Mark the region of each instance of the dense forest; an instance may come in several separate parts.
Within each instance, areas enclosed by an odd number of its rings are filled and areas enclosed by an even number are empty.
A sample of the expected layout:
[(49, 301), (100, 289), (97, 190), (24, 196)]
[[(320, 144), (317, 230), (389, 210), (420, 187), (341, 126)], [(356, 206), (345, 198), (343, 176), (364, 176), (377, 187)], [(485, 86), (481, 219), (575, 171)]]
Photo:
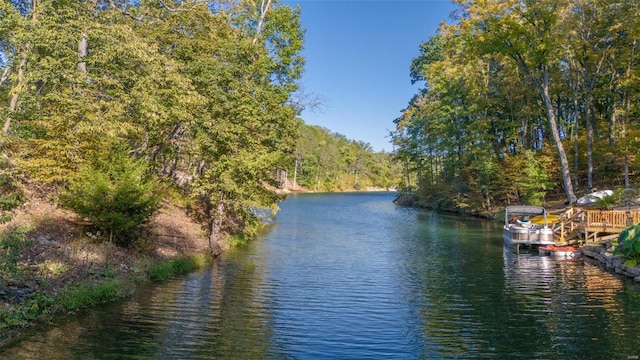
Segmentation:
[(383, 152), (374, 152), (370, 144), (360, 141), (346, 139), (344, 135), (332, 132), (328, 129), (318, 126), (302, 124), (300, 128), (300, 133), (294, 153), (286, 172), (286, 179), (290, 188), (296, 189), (300, 188), (310, 191), (361, 191), (369, 189), (388, 190), (397, 186), (400, 182), (401, 172), (391, 153)]
[(159, 207), (160, 195), (180, 184), (179, 192), (206, 228), (214, 245), (221, 233), (252, 233), (258, 221), (259, 210), (272, 208), (278, 199), (268, 185), (276, 185), (273, 170), (286, 167), (297, 143), (298, 115), (304, 107), (298, 84), (305, 63), (302, 54), (304, 32), (300, 26), (300, 11), (271, 0), (207, 1), (150, 1), (92, 0), (85, 1), (17, 0), (0, 2), (0, 98), (7, 102), (0, 109), (2, 120), (2, 207), (5, 212), (19, 201), (17, 184), (25, 184), (87, 218), (115, 242), (128, 246), (137, 237), (139, 227)]
[(420, 45), (420, 54), (411, 64), (411, 80), (426, 84), (396, 121), (392, 136), (396, 149), (395, 156), (404, 165), (404, 188), (416, 192), (422, 205), (468, 211), (490, 213), (509, 203), (542, 204), (554, 195), (572, 204), (580, 196), (593, 190), (615, 187), (634, 194), (640, 160), (636, 157), (639, 138), (640, 70), (640, 7), (636, 1), (604, 0), (495, 0), (487, 1), (455, 0), (458, 5), (450, 23), (443, 23), (437, 34)]

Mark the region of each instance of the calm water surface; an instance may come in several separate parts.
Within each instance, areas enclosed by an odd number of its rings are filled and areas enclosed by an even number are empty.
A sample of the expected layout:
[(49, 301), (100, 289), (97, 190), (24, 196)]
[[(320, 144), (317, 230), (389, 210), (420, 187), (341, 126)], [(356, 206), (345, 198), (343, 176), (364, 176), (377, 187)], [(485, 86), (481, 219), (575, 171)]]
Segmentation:
[(516, 254), (503, 247), (499, 224), (464, 219), (394, 206), (388, 193), (361, 194), (322, 194), (290, 196), (281, 206), (278, 221), (255, 242), (224, 254), (208, 269), (170, 282), (141, 288), (132, 299), (93, 310), (65, 320), (52, 327), (40, 327), (0, 351), (1, 359), (409, 359), (450, 358), (633, 359), (640, 355), (640, 291), (635, 284), (584, 262), (561, 262), (533, 253)]

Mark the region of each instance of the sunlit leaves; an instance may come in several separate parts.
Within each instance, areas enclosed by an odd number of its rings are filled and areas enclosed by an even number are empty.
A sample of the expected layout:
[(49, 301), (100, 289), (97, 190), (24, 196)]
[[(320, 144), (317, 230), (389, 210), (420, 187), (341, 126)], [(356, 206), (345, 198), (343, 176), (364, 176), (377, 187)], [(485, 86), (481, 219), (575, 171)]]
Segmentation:
[[(207, 216), (219, 216), (207, 211), (217, 201), (224, 201), (226, 213), (221, 215), (233, 223), (228, 229), (241, 232), (251, 220), (251, 209), (272, 206), (277, 199), (265, 185), (272, 182), (274, 169), (285, 165), (285, 159), (293, 150), (298, 124), (290, 98), (302, 73), (304, 60), (301, 54), (303, 38), (298, 11), (274, 2), (268, 11), (256, 14), (245, 10), (252, 7), (251, 1), (220, 1), (219, 6), (198, 1), (95, 1), (87, 2), (42, 0), (34, 10), (26, 3), (0, 1), (0, 44), (3, 69), (9, 69), (0, 90), (5, 99), (18, 92), (19, 99), (10, 128), (10, 147), (16, 160), (33, 180), (64, 185), (69, 177), (112, 147), (123, 144), (131, 149), (130, 155), (147, 161), (160, 176), (190, 178), (185, 190), (200, 201)], [(16, 69), (23, 59), (26, 64), (23, 78), (18, 82)], [(79, 48), (83, 38), (88, 45), (85, 56)], [(264, 28), (257, 30), (258, 15)], [(0, 111), (5, 118), (10, 114)]]
[[(410, 103), (396, 123), (393, 139), (397, 147), (396, 156), (410, 163), (406, 168), (416, 174), (423, 187), (452, 192), (446, 196), (452, 198), (469, 191), (484, 195), (466, 194), (465, 204), (478, 199), (477, 208), (484, 207), (494, 197), (503, 202), (534, 200), (527, 194), (528, 185), (509, 187), (519, 181), (514, 173), (532, 170), (533, 186), (544, 183), (536, 174), (543, 174), (555, 180), (565, 179), (565, 189), (569, 189), (573, 177), (582, 186), (588, 182), (583, 179), (587, 173), (585, 154), (589, 154), (589, 146), (593, 145), (595, 175), (609, 176), (612, 162), (621, 174), (627, 163), (637, 129), (639, 24), (638, 5), (634, 2), (611, 0), (588, 1), (576, 0), (549, 1), (507, 0), (460, 0), (455, 22), (441, 26), (439, 33), (420, 45), (420, 56), (413, 61), (410, 76), (415, 81), (425, 81), (425, 87)], [(537, 169), (516, 166), (529, 164), (529, 161), (514, 161), (533, 151), (536, 161), (541, 153), (548, 157), (550, 144), (556, 145), (557, 161), (544, 161)], [(491, 175), (495, 166), (511, 180), (505, 183)], [(548, 187), (544, 186), (530, 193), (539, 198)], [(575, 150), (568, 156), (564, 149), (575, 144)], [(570, 173), (568, 157), (576, 164)]]

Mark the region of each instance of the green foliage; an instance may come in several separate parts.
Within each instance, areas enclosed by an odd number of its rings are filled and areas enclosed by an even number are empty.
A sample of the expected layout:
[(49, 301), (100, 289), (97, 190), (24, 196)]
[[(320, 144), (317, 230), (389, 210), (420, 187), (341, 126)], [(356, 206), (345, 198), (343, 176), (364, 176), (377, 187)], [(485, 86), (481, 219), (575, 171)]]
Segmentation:
[(11, 227), (0, 234), (0, 279), (20, 278), (23, 269), (19, 264), (24, 248), (29, 245), (30, 241), (27, 239), (26, 234), (27, 230), (25, 228)]
[[(54, 295), (36, 292), (23, 302), (0, 308), (0, 331), (24, 327), (33, 322), (43, 318), (43, 315), (48, 315), (63, 312), (75, 311), (119, 299), (130, 294), (134, 281), (140, 281), (138, 277), (127, 279), (118, 278), (113, 270), (107, 269), (100, 274), (104, 280), (100, 282), (89, 281), (75, 285), (68, 289), (64, 289)], [(150, 267), (147, 273), (148, 278), (155, 281), (164, 280), (172, 276), (186, 274), (205, 265), (208, 258), (202, 254), (194, 257), (165, 261), (161, 264)]]
[(619, 234), (618, 241), (619, 245), (614, 251), (614, 255), (619, 255), (623, 257), (628, 260), (636, 261), (636, 262), (640, 261), (640, 224), (636, 224), (627, 228)]
[(72, 288), (63, 294), (60, 302), (63, 310), (70, 311), (74, 311), (78, 309), (88, 307), (107, 302), (112, 301), (123, 296), (124, 289), (121, 282), (116, 279), (110, 279), (97, 284), (82, 284)]
[[(432, 194), (445, 194), (444, 188), (454, 185), (446, 194), (447, 200), (485, 210), (515, 203), (542, 204), (553, 185), (563, 180), (567, 199), (573, 201), (574, 192), (569, 185), (592, 186), (593, 175), (597, 184), (619, 183), (626, 173), (630, 178), (625, 187), (633, 183), (640, 158), (634, 156), (638, 143), (638, 108), (640, 76), (631, 70), (637, 66), (638, 43), (628, 46), (626, 40), (631, 33), (634, 39), (640, 35), (637, 21), (625, 22), (632, 13), (637, 20), (638, 7), (626, 1), (584, 2), (562, 2), (542, 0), (533, 2), (503, 1), (456, 1), (461, 6), (451, 24), (443, 24), (438, 33), (420, 45), (420, 55), (412, 62), (410, 75), (413, 81), (424, 81), (425, 85), (412, 99), (395, 124), (391, 137), (395, 146), (395, 156), (403, 165), (405, 188), (414, 187), (416, 179), (426, 202)], [(568, 162), (569, 148), (576, 158), (573, 163)], [(612, 35), (612, 27), (619, 31)]]
[(552, 188), (553, 184), (550, 184), (548, 175), (536, 157), (535, 152), (528, 150), (523, 152), (522, 158), (522, 176), (518, 179), (517, 183), (522, 199), (523, 204), (539, 206), (543, 204), (544, 197), (548, 189)]
[(296, 186), (301, 186), (309, 190), (320, 191), (361, 190), (367, 187), (388, 188), (396, 186), (400, 183), (400, 169), (392, 160), (391, 154), (382, 152), (378, 153), (373, 151), (370, 144), (359, 141), (349, 140), (344, 135), (333, 133), (328, 129), (317, 126), (302, 124), (294, 155), (289, 161), (288, 170), (288, 180), (293, 182), (295, 173)]
[(162, 281), (166, 280), (172, 276), (172, 263), (168, 263), (161, 266), (154, 266), (147, 269), (147, 275), (151, 280), (156, 281)]
[(624, 265), (625, 265), (629, 267), (637, 267), (637, 266), (640, 261), (640, 260), (636, 259), (629, 259), (624, 261)]
[(23, 194), (18, 188), (15, 176), (11, 171), (8, 160), (2, 158), (0, 161), (0, 223), (5, 223), (11, 220), (13, 210), (21, 205), (23, 201)]
[(149, 267), (146, 272), (148, 277), (153, 281), (163, 281), (173, 276), (184, 275), (204, 266), (207, 261), (204, 256), (193, 256), (191, 257), (181, 258), (172, 260), (168, 260), (160, 264)]
[(599, 209), (606, 210), (610, 210), (618, 204), (617, 198), (614, 193), (614, 195), (606, 196), (596, 199), (596, 204)]
[[(223, 220), (217, 230), (236, 233), (254, 229), (253, 208), (275, 208), (278, 199), (265, 185), (274, 186), (273, 171), (285, 167), (295, 145), (298, 125), (296, 117), (305, 107), (293, 98), (305, 65), (302, 53), (304, 34), (300, 21), (300, 10), (275, 2), (266, 9), (251, 1), (227, 2), (206, 2), (190, 0), (170, 3), (144, 2), (125, 3), (37, 1), (29, 3), (3, 2), (0, 9), (4, 21), (0, 25), (2, 65), (10, 76), (0, 87), (0, 98), (18, 101), (0, 111), (3, 121), (10, 120), (7, 144), (16, 163), (31, 181), (57, 188), (72, 180), (63, 202), (113, 237), (116, 242), (127, 245), (140, 234), (140, 227), (157, 206), (157, 190), (142, 172), (124, 163), (122, 157), (112, 166), (104, 159), (112, 144), (124, 144), (137, 159), (146, 159), (151, 170), (170, 181), (176, 181), (206, 228), (210, 229), (214, 219)], [(220, 214), (211, 212), (219, 201), (225, 203)], [(80, 50), (84, 39), (87, 43), (86, 53)]]
[(54, 296), (49, 296), (39, 293), (34, 293), (24, 304), (20, 304), (13, 306), (6, 306), (0, 309), (0, 330), (25, 327), (31, 322), (38, 319), (41, 315), (54, 312), (54, 310), (58, 305)]
[(231, 236), (230, 241), (231, 246), (234, 246), (243, 245), (247, 243), (247, 237), (243, 234), (233, 234), (235, 235)]
[(80, 215), (87, 218), (100, 230), (109, 235), (109, 239), (120, 245), (129, 245), (140, 236), (141, 228), (149, 218), (158, 208), (161, 198), (157, 181), (150, 179), (147, 173), (148, 169), (144, 160), (132, 158), (121, 149), (111, 151), (108, 156), (80, 173), (78, 177), (71, 179), (69, 191), (61, 196), (62, 202)]

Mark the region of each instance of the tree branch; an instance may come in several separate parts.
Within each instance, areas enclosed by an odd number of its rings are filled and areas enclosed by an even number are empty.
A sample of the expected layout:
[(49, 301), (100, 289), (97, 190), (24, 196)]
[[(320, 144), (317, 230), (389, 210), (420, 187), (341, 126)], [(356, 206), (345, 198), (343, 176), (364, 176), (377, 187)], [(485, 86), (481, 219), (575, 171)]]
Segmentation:
[(262, 32), (263, 27), (266, 16), (272, 5), (272, 0), (267, 0), (267, 3), (263, 0), (262, 0), (261, 11), (260, 17), (258, 23), (256, 31), (256, 35), (252, 42), (252, 44), (256, 44)]
[(3, 72), (2, 76), (0, 78), (0, 85), (1, 85), (6, 81), (10, 74), (10, 71), (11, 67), (9, 66), (7, 66)]
[(110, 6), (113, 10), (119, 11), (124, 15), (129, 17), (135, 21), (139, 21), (140, 22), (144, 19), (145, 15), (146, 14), (138, 15), (140, 16), (135, 16), (131, 13), (125, 8), (120, 8), (111, 0), (108, 1)]

